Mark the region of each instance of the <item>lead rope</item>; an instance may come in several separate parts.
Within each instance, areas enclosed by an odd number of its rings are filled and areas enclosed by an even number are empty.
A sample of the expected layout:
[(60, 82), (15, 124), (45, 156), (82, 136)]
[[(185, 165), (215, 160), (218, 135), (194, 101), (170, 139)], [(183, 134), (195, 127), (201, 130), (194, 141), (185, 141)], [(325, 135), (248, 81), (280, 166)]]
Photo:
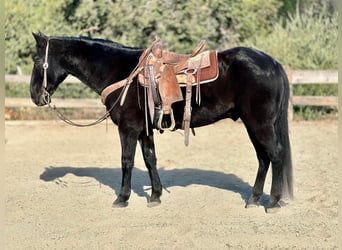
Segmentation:
[[(114, 103), (109, 110), (107, 110), (105, 114), (97, 120), (93, 122), (86, 124), (82, 124), (76, 123), (72, 121), (65, 116), (58, 110), (57, 110), (56, 106), (51, 104), (49, 100), (50, 100), (50, 95), (46, 96), (47, 99), (46, 99), (48, 107), (54, 111), (61, 120), (70, 125), (77, 127), (88, 127), (96, 125), (102, 122), (107, 119), (110, 115), (111, 112), (118, 103), (123, 93), (123, 90), (122, 90), (119, 97)], [(107, 131), (107, 128), (106, 129)]]

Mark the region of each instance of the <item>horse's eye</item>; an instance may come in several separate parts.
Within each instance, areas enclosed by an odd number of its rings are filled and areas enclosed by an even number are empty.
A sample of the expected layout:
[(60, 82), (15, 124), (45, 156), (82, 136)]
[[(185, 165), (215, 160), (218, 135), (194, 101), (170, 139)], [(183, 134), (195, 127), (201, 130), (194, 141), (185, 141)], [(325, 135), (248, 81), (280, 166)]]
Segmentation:
[(33, 59), (35, 66), (41, 66), (42, 64), (42, 59), (38, 56), (37, 55), (33, 57)]

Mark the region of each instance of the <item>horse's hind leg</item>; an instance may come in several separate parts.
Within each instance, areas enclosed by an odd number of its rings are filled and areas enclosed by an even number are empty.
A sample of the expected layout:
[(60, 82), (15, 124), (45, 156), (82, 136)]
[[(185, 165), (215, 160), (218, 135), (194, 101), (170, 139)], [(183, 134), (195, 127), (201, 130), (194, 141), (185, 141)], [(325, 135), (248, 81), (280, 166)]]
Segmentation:
[(145, 130), (144, 130), (139, 138), (139, 140), (141, 147), (145, 164), (148, 170), (151, 182), (152, 190), (151, 198), (150, 199), (149, 206), (153, 206), (161, 204), (160, 197), (162, 193), (162, 187), (159, 176), (156, 166), (156, 159), (154, 142), (153, 135), (151, 135), (147, 136)]
[(268, 169), (270, 164), (270, 160), (262, 145), (259, 143), (251, 129), (247, 128), (247, 131), (252, 142), (254, 146), (257, 156), (259, 164), (258, 170), (254, 186), (252, 190), (252, 194), (250, 196), (246, 204), (246, 208), (260, 205), (260, 199), (263, 193), (264, 185)]
[[(273, 123), (268, 125), (264, 125), (255, 127), (252, 130), (256, 139), (267, 155), (270, 160), (272, 164), (272, 183), (269, 202), (267, 209), (280, 207), (279, 202), (281, 198), (282, 194), (282, 186), (283, 160), (283, 152), (282, 147), (278, 141), (275, 132)], [(258, 187), (265, 178), (266, 176), (266, 171), (262, 169), (261, 170), (260, 178), (258, 175), (256, 180), (256, 184), (253, 189), (257, 191), (257, 196), (260, 192), (260, 189)], [(260, 165), (259, 168), (260, 171)]]
[(138, 138), (139, 137), (132, 134), (127, 134), (120, 131), (119, 130), (122, 152), (121, 160), (122, 168), (122, 177), (121, 188), (120, 193), (116, 200), (114, 201), (113, 206), (118, 207), (124, 207), (128, 205), (128, 203), (127, 202), (130, 196), (131, 192), (131, 181), (132, 171), (134, 164), (134, 160), (137, 143)]

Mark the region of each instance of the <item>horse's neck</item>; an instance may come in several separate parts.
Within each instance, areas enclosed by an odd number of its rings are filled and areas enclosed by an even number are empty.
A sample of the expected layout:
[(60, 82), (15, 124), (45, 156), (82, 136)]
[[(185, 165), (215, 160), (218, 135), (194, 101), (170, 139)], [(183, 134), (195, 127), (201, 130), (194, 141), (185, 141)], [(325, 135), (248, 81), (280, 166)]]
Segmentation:
[[(69, 54), (69, 69), (67, 69), (68, 73), (76, 77), (98, 94), (101, 94), (102, 90), (109, 85), (119, 81), (127, 77), (136, 64), (142, 51), (137, 49), (130, 51), (121, 51), (121, 49), (111, 48), (106, 51), (100, 49), (97, 53), (93, 51), (96, 48), (88, 46), (90, 48), (82, 48), (81, 51), (77, 51)], [(89, 53), (92, 51), (92, 56), (83, 53)], [(97, 58), (93, 57), (95, 53)]]

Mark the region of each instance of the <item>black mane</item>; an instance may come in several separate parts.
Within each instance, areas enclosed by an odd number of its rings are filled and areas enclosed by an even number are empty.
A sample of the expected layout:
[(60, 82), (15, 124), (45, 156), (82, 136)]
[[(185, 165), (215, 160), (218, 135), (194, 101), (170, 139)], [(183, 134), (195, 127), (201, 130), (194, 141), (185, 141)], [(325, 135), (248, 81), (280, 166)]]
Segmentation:
[(84, 42), (88, 44), (95, 44), (95, 43), (100, 45), (109, 46), (113, 48), (121, 49), (136, 50), (142, 50), (142, 48), (129, 46), (124, 45), (120, 43), (116, 42), (106, 39), (98, 38), (94, 38), (83, 36), (76, 37), (64, 36), (51, 36), (49, 37), (40, 32), (37, 34), (39, 35), (50, 39), (54, 39), (66, 41), (77, 41)]
[[(81, 41), (96, 43), (102, 44), (108, 46), (110, 46), (116, 48), (133, 49), (135, 50), (138, 49), (140, 50), (142, 48), (128, 46), (121, 44), (117, 42), (112, 41), (105, 39), (97, 38), (93, 38), (82, 36), (81, 35), (78, 39)], [(74, 38), (70, 37), (68, 38), (72, 39)]]

